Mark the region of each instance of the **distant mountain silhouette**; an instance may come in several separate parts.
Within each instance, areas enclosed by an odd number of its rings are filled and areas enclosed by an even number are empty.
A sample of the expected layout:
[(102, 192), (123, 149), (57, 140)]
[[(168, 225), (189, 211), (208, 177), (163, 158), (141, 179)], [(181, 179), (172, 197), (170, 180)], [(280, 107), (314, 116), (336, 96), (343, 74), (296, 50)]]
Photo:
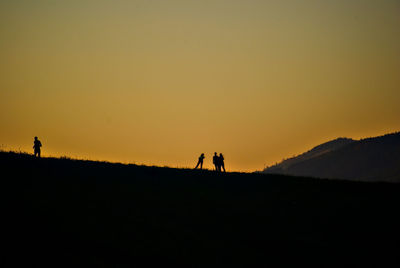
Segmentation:
[(265, 169), (262, 173), (280, 174), (313, 177), (350, 180), (373, 181), (377, 181), (400, 182), (400, 132), (360, 140), (355, 140), (344, 138), (340, 138), (320, 145), (305, 153), (295, 157), (285, 160), (278, 164)]

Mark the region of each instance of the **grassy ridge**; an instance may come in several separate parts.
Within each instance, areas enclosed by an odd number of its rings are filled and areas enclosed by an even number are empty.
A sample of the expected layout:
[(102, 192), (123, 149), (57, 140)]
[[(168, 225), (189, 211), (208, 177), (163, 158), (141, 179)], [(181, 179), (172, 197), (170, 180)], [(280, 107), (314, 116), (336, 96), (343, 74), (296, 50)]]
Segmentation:
[(366, 266), (399, 264), (400, 222), (398, 218), (400, 199), (400, 184), (346, 182), (256, 174), (219, 174), (209, 171), (185, 170), (62, 159), (35, 159), (28, 155), (9, 153), (0, 153), (0, 166), (3, 176), (1, 183), (5, 200), (4, 221), (6, 225), (6, 242), (9, 246), (5, 267), (15, 264), (66, 267), (82, 264), (100, 267), (131, 267), (137, 264), (148, 266), (171, 265), (188, 267), (259, 266), (306, 263), (324, 267), (336, 267), (345, 263)]

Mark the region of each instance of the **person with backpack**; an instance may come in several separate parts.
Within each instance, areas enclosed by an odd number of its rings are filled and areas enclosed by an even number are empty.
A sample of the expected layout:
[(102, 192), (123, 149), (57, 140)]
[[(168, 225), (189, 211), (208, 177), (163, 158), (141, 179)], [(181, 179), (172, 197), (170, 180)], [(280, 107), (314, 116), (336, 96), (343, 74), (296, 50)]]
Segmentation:
[(35, 136), (34, 139), (34, 147), (33, 145), (34, 152), (34, 156), (40, 158), (41, 156), (41, 149), (42, 145), (40, 141), (39, 139), (38, 141), (38, 137)]

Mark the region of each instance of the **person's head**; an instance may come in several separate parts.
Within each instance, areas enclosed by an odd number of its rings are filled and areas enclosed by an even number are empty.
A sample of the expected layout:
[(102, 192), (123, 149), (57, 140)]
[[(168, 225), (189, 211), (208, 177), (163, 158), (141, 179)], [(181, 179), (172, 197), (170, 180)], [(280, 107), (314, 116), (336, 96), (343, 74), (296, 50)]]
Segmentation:
[(221, 154), (220, 152), (220, 156), (223, 156), (222, 152)]
[(36, 136), (33, 138), (36, 140), (39, 138)]
[(202, 153), (201, 156), (204, 156), (204, 153)]
[(214, 155), (217, 155), (217, 152), (215, 152)]

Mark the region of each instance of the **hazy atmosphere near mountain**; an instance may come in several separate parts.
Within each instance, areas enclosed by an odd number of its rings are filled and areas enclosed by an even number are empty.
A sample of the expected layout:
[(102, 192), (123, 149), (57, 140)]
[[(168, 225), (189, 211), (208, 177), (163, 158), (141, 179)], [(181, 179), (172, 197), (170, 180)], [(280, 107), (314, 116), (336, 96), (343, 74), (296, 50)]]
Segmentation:
[(400, 182), (400, 132), (395, 133), (373, 138), (359, 140), (355, 140), (344, 138), (340, 138), (317, 146), (305, 153), (295, 157), (287, 159), (276, 165), (267, 168), (262, 172), (268, 173), (326, 178), (371, 181), (377, 181)]

